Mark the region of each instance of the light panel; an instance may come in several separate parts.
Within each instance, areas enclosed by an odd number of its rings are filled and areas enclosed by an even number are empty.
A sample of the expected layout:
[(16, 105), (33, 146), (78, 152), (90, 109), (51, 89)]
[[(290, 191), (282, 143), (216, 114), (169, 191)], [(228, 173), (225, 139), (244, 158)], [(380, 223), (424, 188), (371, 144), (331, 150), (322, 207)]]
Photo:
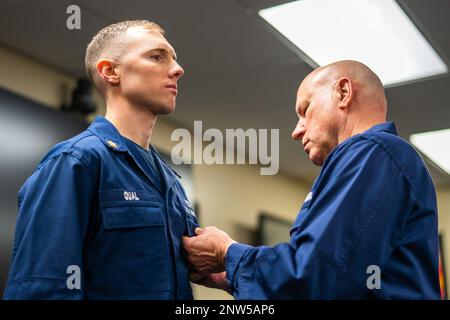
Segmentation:
[(370, 67), (380, 78), (385, 86), (389, 86), (414, 80), (447, 73), (448, 67), (409, 18), (395, 0), (299, 0), (258, 11), (259, 15), (277, 30), (319, 66), (346, 59), (361, 61)]
[(410, 136), (411, 143), (431, 160), (448, 174), (450, 174), (450, 129), (441, 130), (414, 134)]

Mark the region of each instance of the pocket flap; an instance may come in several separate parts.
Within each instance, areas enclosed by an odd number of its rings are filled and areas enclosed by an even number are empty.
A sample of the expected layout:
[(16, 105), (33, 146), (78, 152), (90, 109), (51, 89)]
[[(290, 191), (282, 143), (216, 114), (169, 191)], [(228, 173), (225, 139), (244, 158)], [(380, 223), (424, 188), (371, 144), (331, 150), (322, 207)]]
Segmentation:
[(117, 206), (115, 207), (109, 207), (102, 210), (103, 221), (105, 229), (110, 230), (110, 229), (127, 228), (147, 227), (154, 226), (160, 226), (164, 225), (164, 221), (160, 207), (131, 206)]

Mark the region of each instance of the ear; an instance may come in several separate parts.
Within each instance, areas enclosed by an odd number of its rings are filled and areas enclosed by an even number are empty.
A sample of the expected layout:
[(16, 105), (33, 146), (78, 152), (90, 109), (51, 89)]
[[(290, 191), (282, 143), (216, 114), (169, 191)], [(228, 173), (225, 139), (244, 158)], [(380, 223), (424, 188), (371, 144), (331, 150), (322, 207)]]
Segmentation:
[(338, 101), (338, 106), (340, 109), (344, 109), (349, 107), (353, 100), (354, 96), (353, 85), (350, 78), (346, 77), (341, 77), (337, 82), (335, 88)]
[(108, 59), (102, 59), (98, 61), (96, 65), (96, 69), (100, 77), (106, 82), (115, 85), (119, 83), (120, 81), (119, 70), (118, 72), (117, 64), (114, 60)]

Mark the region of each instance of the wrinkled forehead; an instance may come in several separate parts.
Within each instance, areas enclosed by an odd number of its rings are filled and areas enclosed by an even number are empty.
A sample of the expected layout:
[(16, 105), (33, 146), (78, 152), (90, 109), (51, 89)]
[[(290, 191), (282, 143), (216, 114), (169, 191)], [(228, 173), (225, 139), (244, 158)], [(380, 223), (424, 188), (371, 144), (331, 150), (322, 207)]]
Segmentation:
[(301, 98), (305, 98), (309, 93), (311, 85), (311, 81), (313, 74), (314, 73), (311, 73), (305, 77), (301, 83), (297, 91), (297, 100), (299, 100)]
[(298, 89), (297, 94), (295, 107), (295, 111), (298, 113), (300, 113), (300, 109), (301, 109), (303, 104), (305, 104), (308, 100), (309, 98), (307, 90), (307, 85), (308, 87), (307, 80), (309, 79), (305, 78), (301, 83)]

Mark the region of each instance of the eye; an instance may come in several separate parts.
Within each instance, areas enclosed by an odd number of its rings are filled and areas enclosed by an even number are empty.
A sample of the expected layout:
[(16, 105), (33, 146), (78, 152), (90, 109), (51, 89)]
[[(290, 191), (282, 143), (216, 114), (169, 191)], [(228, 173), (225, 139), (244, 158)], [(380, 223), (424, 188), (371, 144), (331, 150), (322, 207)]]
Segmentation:
[(159, 62), (160, 61), (162, 60), (162, 56), (159, 54), (155, 54), (150, 57), (150, 58), (154, 60)]
[(303, 117), (306, 117), (306, 114), (310, 106), (310, 102), (308, 102), (306, 106), (303, 110)]
[(304, 116), (306, 116), (306, 114), (309, 108), (309, 104), (305, 109), (304, 112)]

